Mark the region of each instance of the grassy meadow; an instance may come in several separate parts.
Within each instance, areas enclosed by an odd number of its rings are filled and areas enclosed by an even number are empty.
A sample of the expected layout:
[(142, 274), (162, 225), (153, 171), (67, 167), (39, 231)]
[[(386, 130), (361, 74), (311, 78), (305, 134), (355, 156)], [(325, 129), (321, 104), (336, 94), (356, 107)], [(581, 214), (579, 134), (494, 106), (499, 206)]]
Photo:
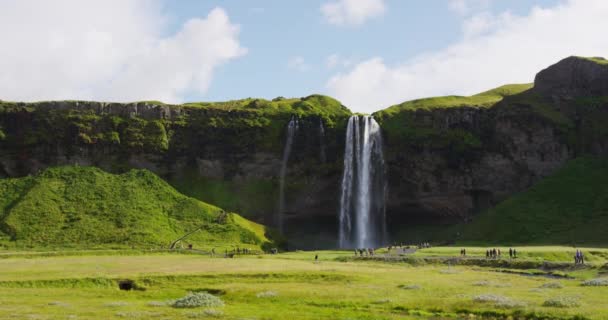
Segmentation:
[[(519, 257), (515, 262), (503, 257), (509, 248), (503, 248), (502, 267), (481, 266), (485, 258), (485, 248), (468, 248), (469, 258), (459, 259), (459, 247), (439, 247), (420, 250), (415, 254), (404, 258), (387, 258), (381, 249), (375, 258), (357, 257), (351, 251), (326, 251), (294, 252), (275, 255), (246, 255), (227, 260), (221, 255), (186, 254), (137, 251), (85, 251), (67, 256), (50, 256), (44, 252), (3, 252), (0, 256), (0, 319), (190, 319), (194, 318), (243, 319), (607, 319), (608, 315), (605, 299), (608, 294), (608, 286), (583, 286), (584, 281), (601, 278), (608, 258), (608, 249), (583, 248), (589, 261), (585, 267), (574, 267), (570, 260), (575, 249), (566, 247), (518, 247)], [(224, 306), (187, 308), (171, 307), (172, 301), (196, 292), (207, 292), (221, 298)], [(119, 290), (118, 280), (133, 279), (137, 289), (129, 291)], [(549, 273), (543, 266), (548, 263), (562, 267)], [(530, 262), (530, 269), (522, 269), (516, 262)], [(317, 253), (320, 261), (313, 261)]]

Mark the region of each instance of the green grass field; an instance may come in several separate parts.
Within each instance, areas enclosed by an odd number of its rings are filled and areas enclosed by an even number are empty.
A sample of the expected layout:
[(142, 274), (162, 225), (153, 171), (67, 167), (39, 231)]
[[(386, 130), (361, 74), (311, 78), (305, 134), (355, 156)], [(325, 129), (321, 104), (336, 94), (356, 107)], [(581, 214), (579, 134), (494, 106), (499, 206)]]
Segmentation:
[[(500, 269), (475, 265), (459, 265), (454, 258), (451, 263), (429, 263), (415, 264), (382, 258), (375, 260), (354, 257), (350, 251), (295, 252), (276, 255), (242, 256), (232, 259), (193, 254), (158, 253), (148, 254), (116, 251), (86, 252), (82, 255), (47, 257), (44, 252), (32, 253), (24, 257), (22, 252), (3, 252), (0, 256), (0, 319), (180, 319), (203, 318), (238, 319), (538, 319), (606, 319), (608, 315), (605, 298), (608, 294), (608, 287), (580, 285), (583, 280), (600, 277), (608, 257), (608, 249), (584, 249), (591, 261), (585, 268), (567, 267), (556, 274), (561, 278), (551, 278), (529, 274), (542, 274), (542, 270), (519, 270), (521, 274), (507, 273), (508, 268)], [(566, 247), (521, 247), (519, 261), (546, 261), (567, 264), (574, 249)], [(167, 304), (190, 293), (202, 291), (211, 292), (223, 300), (225, 306), (178, 309)], [(460, 248), (443, 247), (420, 250), (409, 259), (421, 259), (432, 257), (458, 257)], [(132, 279), (141, 290), (124, 291), (118, 289), (117, 280)], [(468, 248), (470, 255), (469, 262), (480, 261), (485, 248)], [(553, 300), (570, 302), (561, 307), (544, 305)], [(314, 261), (315, 254), (319, 254), (319, 262)]]

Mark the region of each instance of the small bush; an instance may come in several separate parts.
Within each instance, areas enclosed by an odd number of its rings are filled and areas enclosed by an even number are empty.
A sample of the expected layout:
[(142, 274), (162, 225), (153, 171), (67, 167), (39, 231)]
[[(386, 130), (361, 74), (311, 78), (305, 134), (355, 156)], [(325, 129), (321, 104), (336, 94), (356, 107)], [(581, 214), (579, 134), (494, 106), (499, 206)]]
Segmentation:
[(545, 283), (539, 288), (552, 289), (559, 289), (563, 288), (563, 285), (561, 283), (557, 282), (547, 282), (549, 283)]
[(172, 307), (179, 308), (185, 308), (208, 307), (219, 307), (224, 306), (224, 302), (219, 298), (205, 292), (201, 292), (197, 293), (192, 293), (182, 298), (176, 300), (172, 303)]
[(486, 280), (481, 280), (483, 281), (478, 281), (473, 283), (473, 286), (480, 286), (485, 287), (490, 286), (491, 282), (490, 282)]
[(495, 305), (496, 307), (501, 308), (509, 309), (516, 308), (521, 308), (526, 306), (526, 302), (511, 300), (509, 298), (509, 300), (497, 302)]
[(608, 278), (595, 278), (597, 279), (593, 279), (585, 281), (581, 284), (584, 286), (608, 286)]
[(486, 280), (482, 280), (473, 283), (473, 286), (488, 287), (510, 287), (511, 285), (507, 283), (498, 283), (491, 281)]
[(505, 302), (511, 300), (508, 298), (503, 296), (491, 294), (481, 294), (483, 295), (478, 295), (473, 298), (474, 302), (489, 303), (489, 302), (496, 303)]
[(577, 297), (565, 296), (558, 296), (560, 297), (556, 297), (546, 300), (543, 304), (543, 306), (548, 307), (568, 308), (572, 307), (576, 307), (580, 306), (580, 303), (578, 298)]
[(261, 292), (257, 294), (256, 293), (256, 297), (261, 298), (272, 298), (278, 296), (278, 293), (273, 291), (263, 291), (265, 292)]
[(417, 290), (422, 288), (418, 285), (414, 284), (409, 284), (411, 285), (399, 285), (398, 288), (406, 290)]
[(121, 307), (129, 305), (128, 303), (121, 301), (118, 301), (114, 302), (110, 302), (103, 305), (106, 307)]
[(483, 295), (478, 295), (473, 298), (474, 302), (487, 303), (493, 303), (495, 307), (500, 308), (508, 308), (506, 309), (514, 308), (518, 308), (526, 306), (526, 303), (510, 299), (510, 298), (499, 295), (491, 294), (481, 294)]

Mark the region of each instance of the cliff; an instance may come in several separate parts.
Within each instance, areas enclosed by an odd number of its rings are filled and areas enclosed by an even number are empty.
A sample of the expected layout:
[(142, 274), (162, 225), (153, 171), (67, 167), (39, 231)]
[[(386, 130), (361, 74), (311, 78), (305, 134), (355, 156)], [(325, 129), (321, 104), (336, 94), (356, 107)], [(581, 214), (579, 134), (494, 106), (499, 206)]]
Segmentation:
[[(193, 103), (181, 105), (169, 105), (151, 101), (122, 104), (82, 101), (61, 101), (30, 103), (0, 102), (0, 177), (19, 177), (38, 172), (47, 167), (67, 165), (96, 166), (110, 172), (121, 173), (133, 168), (147, 169), (159, 175), (183, 193), (234, 212), (268, 225), (274, 222), (278, 204), (278, 182), (287, 123), (293, 115), (299, 119), (299, 129), (296, 133), (286, 176), (286, 231), (298, 233), (301, 237), (314, 230), (313, 238), (326, 242), (332, 236), (337, 203), (336, 196), (341, 173), (344, 127), (351, 112), (334, 99), (317, 94), (299, 99), (278, 98), (273, 100), (249, 99), (215, 103)], [(318, 238), (321, 233), (326, 233), (327, 239)]]
[[(295, 246), (332, 246), (336, 238), (340, 180), (342, 172), (346, 120), (352, 113), (337, 101), (325, 96), (314, 95), (299, 99), (248, 99), (217, 103), (195, 103), (180, 105), (169, 105), (151, 101), (124, 104), (77, 101), (26, 103), (0, 102), (0, 177), (20, 177), (51, 166), (75, 164), (98, 166), (107, 171), (121, 173), (133, 168), (145, 168), (157, 173), (182, 193), (241, 214), (258, 222), (272, 225), (277, 210), (279, 177), (287, 124), (293, 115), (299, 120), (286, 176), (285, 230)], [(382, 127), (389, 178), (387, 212), (390, 230), (395, 239), (413, 240), (408, 231), (426, 225), (440, 225), (466, 222), (514, 194), (529, 188), (545, 177), (552, 175), (569, 160), (587, 154), (608, 155), (608, 62), (600, 58), (569, 57), (540, 72), (532, 84), (503, 86), (471, 97), (450, 96), (408, 101), (373, 114)]]
[[(390, 175), (388, 209), (389, 225), (398, 226), (393, 232), (407, 238), (407, 232), (421, 225), (469, 222), (479, 213), (492, 207), (516, 193), (527, 189), (545, 177), (552, 175), (569, 160), (585, 154), (608, 155), (608, 131), (605, 125), (608, 118), (607, 60), (569, 57), (542, 71), (537, 75), (533, 85), (510, 85), (469, 97), (452, 96), (411, 101), (386, 109), (374, 114), (386, 131), (386, 149)], [(444, 235), (448, 239), (454, 235)]]

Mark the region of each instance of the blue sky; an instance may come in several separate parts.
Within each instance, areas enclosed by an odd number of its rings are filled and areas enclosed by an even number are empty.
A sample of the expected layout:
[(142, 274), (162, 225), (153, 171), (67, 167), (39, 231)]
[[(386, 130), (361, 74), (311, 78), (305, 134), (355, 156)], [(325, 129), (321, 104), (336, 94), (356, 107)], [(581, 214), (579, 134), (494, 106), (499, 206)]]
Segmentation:
[(0, 70), (0, 99), (27, 101), (61, 99), (79, 99), (113, 101), (157, 100), (176, 103), (188, 101), (214, 101), (252, 97), (273, 98), (277, 96), (296, 97), (317, 93), (333, 95), (354, 111), (372, 112), (403, 101), (430, 96), (453, 94), (468, 95), (508, 83), (532, 82), (536, 72), (570, 55), (607, 56), (608, 2), (601, 0), (539, 0), (535, 1), (461, 0), (415, 1), (387, 0), (261, 0), (257, 1), (135, 0), (0, 0)]
[[(166, 3), (165, 9), (171, 17), (171, 29), (175, 32), (187, 19), (206, 15), (212, 8), (219, 7), (225, 9), (232, 21), (241, 27), (240, 41), (248, 50), (247, 55), (231, 62), (217, 71), (207, 94), (190, 93), (186, 100), (223, 100), (248, 97), (304, 96), (313, 93), (329, 93), (326, 87), (327, 79), (340, 68), (327, 68), (327, 58), (334, 53), (354, 62), (377, 56), (383, 57), (387, 63), (394, 63), (425, 52), (439, 50), (461, 38), (461, 23), (465, 16), (451, 9), (448, 1), (385, 1), (387, 10), (381, 17), (373, 18), (361, 25), (353, 26), (335, 26), (326, 21), (320, 11), (321, 5), (327, 1), (296, 0), (292, 1), (209, 1), (181, 0)], [(486, 9), (496, 13), (508, 10), (523, 15), (536, 5), (553, 5), (556, 0), (536, 1), (496, 1), (478, 9)], [(302, 57), (306, 65), (302, 71), (289, 67), (289, 61), (295, 57)]]

